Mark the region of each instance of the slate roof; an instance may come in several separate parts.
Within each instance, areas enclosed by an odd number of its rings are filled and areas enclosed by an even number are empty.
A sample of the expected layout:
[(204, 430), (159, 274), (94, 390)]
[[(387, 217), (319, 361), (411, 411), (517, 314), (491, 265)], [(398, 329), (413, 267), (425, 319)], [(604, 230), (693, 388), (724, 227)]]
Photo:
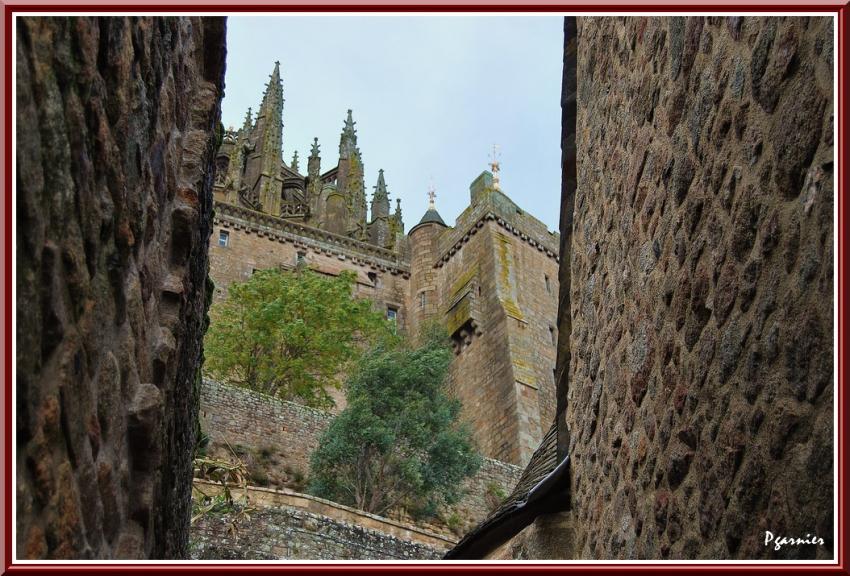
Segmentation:
[(446, 553), (443, 559), (480, 559), (514, 536), (531, 523), (539, 514), (567, 510), (569, 505), (569, 458), (559, 463), (557, 455), (557, 427), (555, 421), (532, 456), (513, 491), (501, 505), (493, 511), (475, 528), (463, 537), (453, 549)]
[(428, 223), (437, 223), (443, 226), (447, 226), (435, 208), (430, 208), (425, 213), (420, 221), (417, 225)]

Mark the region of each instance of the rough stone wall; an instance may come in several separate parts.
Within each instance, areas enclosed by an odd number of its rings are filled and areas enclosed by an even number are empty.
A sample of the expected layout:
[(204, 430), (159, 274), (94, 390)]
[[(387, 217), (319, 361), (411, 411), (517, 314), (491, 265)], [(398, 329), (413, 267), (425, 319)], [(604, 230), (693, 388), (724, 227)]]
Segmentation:
[[(245, 449), (256, 451), (265, 450), (279, 455), (284, 466), (291, 469), (289, 475), (308, 476), (310, 455), (318, 446), (320, 438), (332, 420), (333, 415), (233, 386), (205, 380), (201, 389), (201, 426), (212, 443), (227, 443), (236, 450)], [(466, 481), (467, 495), (452, 509), (464, 526), (473, 525), (485, 517), (497, 504), (501, 495), (509, 493), (519, 478), (520, 468), (507, 463), (485, 458), (478, 473)]]
[(450, 369), (450, 389), (463, 402), (465, 418), (470, 421), (482, 453), (489, 457), (519, 465), (527, 462), (554, 417), (555, 406), (554, 379), (558, 270), (558, 260), (526, 242), (526, 229), (511, 225), (510, 231), (494, 217), (477, 226), (474, 221), (466, 223), (459, 219), (457, 230), (465, 230), (468, 238), (456, 247), (443, 239), (447, 235), (454, 237), (455, 230), (448, 230), (440, 238), (440, 245), (452, 252), (437, 270), (439, 309), (443, 313), (469, 279), (473, 284), (471, 297), (478, 326), (477, 333), (461, 346)]
[(208, 435), (212, 443), (226, 443), (235, 449), (242, 447), (254, 450), (274, 450), (286, 461), (286, 465), (295, 473), (306, 476), (309, 471), (310, 454), (318, 446), (320, 438), (331, 422), (334, 415), (238, 387), (219, 383), (204, 379), (201, 389), (200, 418), (202, 430)]
[(211, 225), (212, 164), (223, 89), (225, 26), (223, 18), (27, 18), (16, 19), (17, 97), (17, 195), (16, 232), (17, 254), (16, 462), (17, 552), (18, 558), (176, 558), (186, 553), (197, 401), (196, 387), (206, 304), (207, 240)]
[[(578, 188), (575, 199), (571, 268), (572, 359), (568, 400), (576, 556), (587, 558), (827, 558), (833, 556), (833, 115), (833, 29), (831, 17), (578, 18)], [(780, 552), (764, 545), (765, 530), (781, 535), (824, 538), (824, 546), (784, 546)]]
[(231, 530), (234, 518), (232, 514), (207, 516), (197, 521), (193, 529), (190, 558), (203, 560), (271, 560), (278, 559), (313, 560), (439, 560), (448, 548), (429, 545), (400, 538), (375, 529), (290, 507), (273, 507), (250, 512), (249, 518), (238, 520), (235, 531)]

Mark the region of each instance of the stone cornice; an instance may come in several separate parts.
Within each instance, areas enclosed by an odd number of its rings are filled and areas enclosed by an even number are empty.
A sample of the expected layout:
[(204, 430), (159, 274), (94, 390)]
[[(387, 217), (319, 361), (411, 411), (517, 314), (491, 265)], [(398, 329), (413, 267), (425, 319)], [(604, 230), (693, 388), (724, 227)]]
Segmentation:
[(326, 231), (300, 223), (287, 220), (243, 207), (216, 201), (214, 206), (215, 210), (215, 223), (227, 225), (237, 229), (243, 229), (280, 242), (290, 242), (298, 246), (305, 246), (324, 253), (335, 255), (341, 259), (349, 259), (354, 263), (368, 266), (407, 278), (410, 273), (410, 265), (398, 253), (351, 238)]
[(440, 252), (434, 264), (435, 269), (442, 267), (488, 221), (492, 220), (501, 227), (555, 261), (559, 263), (559, 252), (558, 243), (554, 238), (543, 240), (525, 232), (508, 218), (501, 214), (491, 203), (485, 201), (473, 207), (471, 211), (461, 215), (460, 220), (466, 220), (454, 228), (446, 231), (443, 238), (440, 238), (440, 244), (445, 247)]

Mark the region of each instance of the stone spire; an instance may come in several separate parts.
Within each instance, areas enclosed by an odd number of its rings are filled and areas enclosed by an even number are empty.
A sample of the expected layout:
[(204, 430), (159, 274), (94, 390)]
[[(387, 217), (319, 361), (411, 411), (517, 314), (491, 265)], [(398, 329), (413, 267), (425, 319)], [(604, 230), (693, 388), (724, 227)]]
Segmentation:
[[(257, 126), (264, 156), (263, 171), (267, 172), (266, 156), (273, 157), (275, 161), (275, 165), (267, 167), (276, 169), (279, 164), (282, 145), (282, 114), (284, 101), (279, 62), (276, 62), (265, 91), (257, 118)], [(269, 169), (269, 173), (274, 171)]]
[(394, 214), (389, 219), (389, 228), (390, 238), (393, 242), (394, 245), (397, 244), (398, 240), (404, 233), (404, 224), (402, 219), (401, 198), (396, 198), (396, 206)]
[(241, 189), (243, 184), (242, 179), (246, 169), (247, 157), (248, 152), (251, 146), (249, 139), (253, 128), (253, 116), (252, 109), (250, 106), (247, 111), (241, 128), (237, 133), (237, 140), (230, 153), (228, 173), (226, 180), (226, 186), (237, 191)]
[(385, 218), (389, 216), (389, 211), (390, 205), (384, 175), (383, 169), (380, 169), (376, 186), (375, 185), (371, 206), (371, 216), (372, 222), (378, 218)]
[(310, 209), (311, 218), (319, 218), (318, 210), (322, 184), (320, 178), (321, 168), (320, 147), (318, 143), (318, 139), (314, 138), (311, 148), (311, 152), (308, 158), (307, 172), (306, 201)]
[(401, 223), (402, 222), (402, 218), (401, 199), (397, 197), (396, 202), (396, 208), (394, 214), (395, 219), (399, 222)]
[(253, 126), (253, 116), (251, 107), (249, 107), (246, 114), (243, 124), (242, 129), (243, 136), (247, 136)]
[(290, 167), (293, 171), (297, 173), (299, 172), (298, 157), (298, 152), (299, 151), (295, 150), (293, 156)]
[(339, 154), (341, 159), (344, 158), (346, 159), (357, 153), (357, 141), (356, 130), (354, 127), (355, 123), (352, 118), (352, 110), (348, 108), (347, 117), (345, 121), (343, 130), (340, 137)]
[(276, 187), (276, 181), (280, 171), (282, 146), (282, 113), (284, 101), (279, 62), (275, 62), (275, 66), (264, 94), (256, 122), (257, 149), (262, 155), (260, 171), (261, 183), (259, 193), (260, 202), (265, 212), (277, 214), (279, 210), (280, 194)]

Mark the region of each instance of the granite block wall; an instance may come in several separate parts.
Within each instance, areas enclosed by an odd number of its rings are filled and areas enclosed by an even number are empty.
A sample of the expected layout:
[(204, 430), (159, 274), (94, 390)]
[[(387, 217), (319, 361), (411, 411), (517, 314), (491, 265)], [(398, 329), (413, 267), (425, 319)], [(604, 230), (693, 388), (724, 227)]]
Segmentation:
[(179, 558), (187, 551), (199, 364), (207, 299), (207, 242), (211, 227), (213, 160), (224, 80), (225, 22), (223, 18), (144, 17), (25, 17), (16, 19), (17, 253), (16, 461), (17, 557), (30, 559)]
[[(833, 556), (833, 306), (834, 302), (833, 23), (828, 17), (595, 17), (578, 19), (577, 57), (577, 180), (572, 238), (570, 307), (572, 352), (566, 418), (571, 435), (572, 482), (576, 556), (586, 558), (828, 558)], [(780, 551), (764, 544), (766, 530), (778, 535), (823, 538), (823, 545), (784, 546)]]

